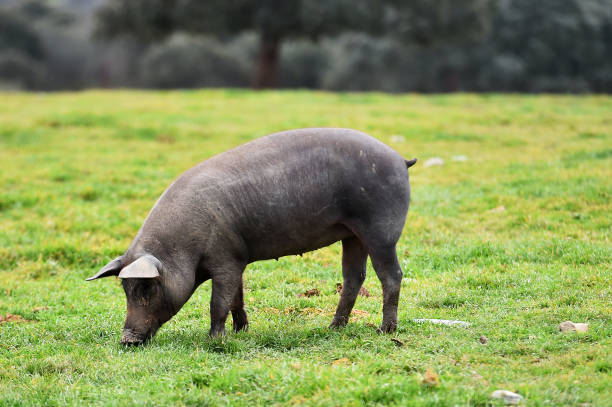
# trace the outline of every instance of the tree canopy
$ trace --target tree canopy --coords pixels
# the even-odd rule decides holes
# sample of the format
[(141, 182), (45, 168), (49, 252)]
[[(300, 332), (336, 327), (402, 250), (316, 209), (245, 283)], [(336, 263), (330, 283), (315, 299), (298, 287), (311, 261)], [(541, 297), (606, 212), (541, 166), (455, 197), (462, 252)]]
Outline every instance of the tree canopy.
[(322, 36), (347, 31), (394, 35), (405, 41), (415, 41), (422, 44), (430, 44), (442, 39), (459, 39), (458, 31), (469, 36), (485, 32), (489, 0), (466, 0), (459, 3), (451, 0), (441, 0), (433, 7), (425, 0), (402, 1), (398, 0), (377, 1), (370, 0), (215, 0), (203, 2), (196, 0), (111, 0), (98, 14), (99, 22), (98, 33), (105, 38), (127, 33), (145, 41), (153, 41), (177, 31), (209, 33), (222, 37), (246, 31), (255, 31), (259, 38), (258, 61), (253, 83), (255, 87), (274, 87), (277, 83), (279, 55), (282, 42), (290, 38), (304, 38), (316, 39)]
[[(380, 0), (288, 0), (282, 1), (220, 0), (0, 0), (0, 89), (78, 89), (88, 87), (137, 87), (158, 88), (273, 86), (341, 90), (379, 90), (391, 92), (503, 91), (544, 92), (612, 92), (612, 0), (461, 0)], [(101, 41), (91, 39), (94, 30)]]

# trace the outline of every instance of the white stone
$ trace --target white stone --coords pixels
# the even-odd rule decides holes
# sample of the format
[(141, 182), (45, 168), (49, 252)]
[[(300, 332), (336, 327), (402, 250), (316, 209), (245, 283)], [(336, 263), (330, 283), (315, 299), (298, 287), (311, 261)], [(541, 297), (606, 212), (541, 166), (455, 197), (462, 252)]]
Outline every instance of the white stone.
[(585, 332), (588, 330), (588, 326), (590, 326), (586, 323), (574, 323), (571, 321), (563, 321), (559, 326), (559, 331), (562, 332), (570, 332), (574, 331), (579, 332)]
[(496, 390), (491, 394), (491, 398), (499, 399), (503, 399), (506, 404), (517, 405), (521, 403), (525, 399), (521, 395), (507, 390)]
[(442, 158), (438, 157), (434, 157), (425, 161), (424, 166), (425, 167), (437, 166), (441, 166), (444, 165), (444, 161)]
[(430, 319), (413, 319), (413, 321), (419, 323), (423, 323), (427, 322), (440, 325), (457, 326), (461, 326), (468, 327), (472, 325), (469, 322), (454, 320)]
[(507, 210), (506, 209), (505, 206), (501, 205), (497, 207), (489, 210), (488, 212), (495, 213), (503, 212)]
[(390, 142), (395, 143), (402, 143), (405, 141), (405, 137), (401, 135), (399, 135), (395, 134), (397, 135), (392, 135), (390, 138)]
[(454, 155), (456, 156), (452, 156), (451, 159), (453, 161), (460, 162), (464, 162), (468, 160), (468, 157), (464, 155)]
[(590, 326), (586, 323), (575, 323), (575, 328), (577, 332), (585, 332), (588, 330), (588, 326)]

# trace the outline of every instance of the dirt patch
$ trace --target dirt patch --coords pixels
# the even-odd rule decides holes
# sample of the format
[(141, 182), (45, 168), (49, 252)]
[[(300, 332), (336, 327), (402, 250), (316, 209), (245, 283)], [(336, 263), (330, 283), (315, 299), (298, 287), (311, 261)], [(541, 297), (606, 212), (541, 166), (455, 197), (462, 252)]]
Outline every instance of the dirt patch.
[(367, 289), (364, 288), (366, 287), (361, 287), (359, 291), (358, 295), (366, 297), (370, 297), (370, 294)]
[(174, 144), (176, 141), (176, 139), (172, 136), (171, 136), (164, 134), (160, 134), (156, 136), (156, 141), (160, 143), (170, 144)]
[(400, 347), (404, 346), (404, 343), (398, 339), (396, 338), (391, 338), (391, 340), (396, 346)]
[[(369, 292), (366, 288), (362, 286), (359, 291), (358, 294), (358, 295), (366, 297), (370, 297), (370, 293)], [(341, 294), (343, 287), (342, 283), (336, 283), (336, 292), (340, 294)]]
[(260, 310), (265, 313), (269, 313), (277, 315), (282, 313), (282, 310), (278, 309), (279, 308), (268, 307), (264, 307), (264, 308)]
[(337, 359), (332, 362), (332, 365), (335, 366), (342, 366), (351, 365), (352, 363), (348, 358), (344, 357), (343, 358)]
[(353, 309), (351, 313), (351, 316), (357, 319), (365, 317), (370, 315), (370, 313), (366, 311), (357, 309)]
[(314, 308), (308, 307), (300, 310), (301, 315), (331, 315), (332, 313), (321, 308)]
[(1, 315), (0, 316), (0, 324), (9, 323), (11, 322), (18, 323), (32, 322), (28, 320), (19, 315), (7, 313), (5, 316)]
[(321, 308), (308, 307), (300, 309), (296, 308), (292, 306), (284, 309), (279, 309), (270, 307), (266, 307), (262, 309), (263, 312), (271, 314), (280, 315), (294, 315), (298, 314), (303, 315), (324, 315), (326, 316), (333, 315), (333, 311), (328, 311)]
[(298, 294), (297, 297), (305, 297), (320, 296), (320, 292), (317, 288), (313, 288), (313, 289), (308, 290), (303, 293)]
[(430, 368), (425, 373), (424, 377), (422, 381), (422, 385), (426, 387), (434, 387), (438, 385), (439, 385), (440, 381), (438, 376), (434, 370)]

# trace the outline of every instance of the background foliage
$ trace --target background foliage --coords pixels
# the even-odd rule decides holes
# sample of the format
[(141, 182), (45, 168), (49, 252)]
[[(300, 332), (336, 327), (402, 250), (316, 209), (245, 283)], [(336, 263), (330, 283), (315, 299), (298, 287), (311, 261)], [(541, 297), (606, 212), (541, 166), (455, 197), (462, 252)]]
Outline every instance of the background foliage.
[(338, 90), (382, 90), (391, 92), (492, 91), (548, 92), (612, 92), (612, 0), (530, 0), (408, 1), (339, 0), (265, 1), (234, 0), (228, 1), (55, 0), (0, 0), (0, 86), (7, 88), (46, 89), (77, 89), (87, 87), (186, 87), (220, 86), (296, 87)]

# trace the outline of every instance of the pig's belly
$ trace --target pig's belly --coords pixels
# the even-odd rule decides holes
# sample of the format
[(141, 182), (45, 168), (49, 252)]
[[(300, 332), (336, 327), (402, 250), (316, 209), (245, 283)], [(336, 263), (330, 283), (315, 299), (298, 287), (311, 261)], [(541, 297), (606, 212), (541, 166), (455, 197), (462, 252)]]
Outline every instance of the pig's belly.
[(283, 231), (279, 231), (268, 233), (264, 236), (258, 236), (248, 240), (250, 262), (261, 260), (276, 259), (283, 256), (300, 254), (322, 248), (354, 235), (345, 225), (338, 223), (327, 227), (305, 229), (300, 231), (294, 231), (290, 233)]

